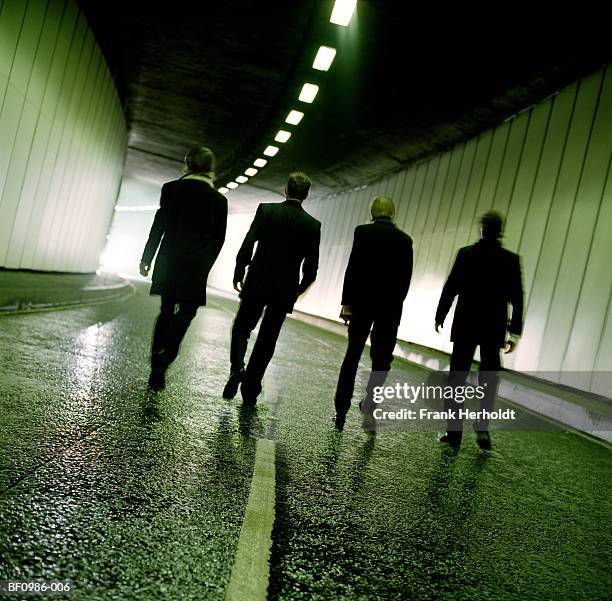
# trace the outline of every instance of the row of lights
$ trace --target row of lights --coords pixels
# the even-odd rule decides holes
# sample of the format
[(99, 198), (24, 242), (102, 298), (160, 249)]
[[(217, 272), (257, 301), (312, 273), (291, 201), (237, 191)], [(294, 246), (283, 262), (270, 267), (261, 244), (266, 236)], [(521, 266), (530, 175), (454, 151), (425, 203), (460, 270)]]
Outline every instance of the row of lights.
[[(330, 19), (331, 23), (343, 26), (348, 26), (356, 6), (357, 0), (336, 0)], [(217, 191), (224, 194), (242, 184), (247, 182), (249, 178), (254, 176), (267, 164), (269, 159), (260, 157), (253, 162), (253, 166), (246, 169), (243, 174), (236, 177)], [(336, 49), (326, 46), (321, 46), (318, 51), (311, 67), (319, 71), (328, 71), (336, 55)], [(305, 83), (302, 88), (297, 100), (307, 104), (313, 103), (320, 88), (316, 84)], [(285, 123), (295, 126), (299, 124), (304, 116), (302, 111), (292, 109), (285, 119)], [(281, 145), (285, 143), (291, 138), (292, 132), (280, 128), (273, 140)], [(280, 150), (279, 146), (269, 145), (263, 151), (264, 157), (273, 158)]]

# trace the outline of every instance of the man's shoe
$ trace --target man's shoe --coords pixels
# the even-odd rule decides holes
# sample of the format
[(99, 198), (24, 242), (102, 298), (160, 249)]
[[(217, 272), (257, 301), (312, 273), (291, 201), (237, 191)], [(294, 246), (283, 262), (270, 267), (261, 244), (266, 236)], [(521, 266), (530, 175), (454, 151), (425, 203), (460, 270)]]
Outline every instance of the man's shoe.
[(341, 413), (337, 412), (332, 418), (332, 420), (334, 423), (335, 429), (340, 432), (343, 431), (346, 419), (346, 413)]
[(491, 441), (489, 433), (486, 431), (480, 431), (476, 433), (476, 442), (481, 449), (486, 450), (491, 450)]
[(243, 379), (240, 385), (240, 390), (243, 401), (243, 405), (247, 407), (254, 407), (257, 402), (257, 397), (262, 390), (261, 384), (253, 384)]
[(461, 444), (462, 436), (457, 434), (456, 432), (450, 432), (440, 437), (439, 442), (448, 444), (453, 447), (459, 448)]
[(362, 428), (365, 432), (374, 433), (376, 432), (376, 420), (371, 413), (362, 413)]
[(165, 370), (152, 370), (149, 377), (148, 384), (149, 389), (156, 391), (164, 389), (165, 385)]
[(231, 373), (229, 378), (224, 388), (223, 393), (223, 398), (229, 400), (234, 398), (237, 394), (239, 385), (243, 381), (245, 372), (244, 367)]

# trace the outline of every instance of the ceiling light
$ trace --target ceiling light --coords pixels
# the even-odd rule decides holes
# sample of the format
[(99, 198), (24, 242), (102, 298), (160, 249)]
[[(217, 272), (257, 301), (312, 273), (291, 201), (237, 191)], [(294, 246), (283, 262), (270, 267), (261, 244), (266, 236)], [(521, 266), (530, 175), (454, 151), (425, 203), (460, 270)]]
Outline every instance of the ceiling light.
[(251, 177), (257, 174), (258, 170), (254, 168), (247, 168), (244, 173), (248, 176)]
[(317, 94), (319, 88), (317, 85), (309, 83), (305, 83), (301, 91), (299, 96), (299, 100), (308, 103), (312, 103)]
[(278, 147), (269, 145), (263, 152), (264, 155), (272, 157), (276, 155), (279, 149)]
[(248, 180), (248, 178), (243, 175), (242, 175), (235, 177), (236, 182), (241, 183), (246, 183)]
[(333, 61), (336, 54), (336, 50), (337, 49), (325, 46), (321, 46), (318, 51), (314, 60), (312, 67), (317, 70), (324, 71), (328, 71)]
[(230, 190), (226, 187), (221, 187), (217, 190), (222, 194), (224, 194), (228, 192)]
[(348, 26), (357, 3), (357, 0), (336, 0), (332, 12), (329, 22), (339, 25)]
[(291, 137), (291, 133), (287, 131), (283, 130), (279, 130), (274, 139), (276, 141), (281, 143), (285, 143)]
[(295, 110), (291, 110), (287, 116), (285, 120), (285, 122), (290, 124), (293, 125), (298, 125), (303, 117), (304, 113)]
[(238, 187), (238, 184), (235, 182), (233, 181), (226, 184), (226, 187), (230, 189), (234, 189)]
[(257, 167), (262, 168), (267, 164), (267, 160), (265, 159), (259, 158), (255, 160), (253, 164)]

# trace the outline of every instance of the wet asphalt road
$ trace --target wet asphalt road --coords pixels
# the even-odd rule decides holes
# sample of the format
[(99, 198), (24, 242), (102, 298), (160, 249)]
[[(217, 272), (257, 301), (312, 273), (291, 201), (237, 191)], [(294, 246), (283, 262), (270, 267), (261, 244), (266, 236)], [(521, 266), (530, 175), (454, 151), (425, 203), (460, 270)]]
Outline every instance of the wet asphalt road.
[(609, 599), (611, 594), (612, 456), (608, 448), (576, 435), (557, 432), (496, 432), (493, 453), (480, 452), (468, 434), (458, 454), (438, 444), (436, 433), (363, 433), (356, 411), (351, 412), (344, 433), (335, 435), (329, 421), (336, 378), (345, 345), (341, 338), (288, 319), (267, 377), (265, 394), (255, 416), (241, 412), (239, 401), (224, 401), (220, 395), (228, 370), (229, 333), (236, 303), (215, 297), (192, 324), (164, 391), (155, 395), (146, 392), (148, 342), (159, 302), (141, 287), (132, 298), (93, 307), (5, 318), (0, 321), (0, 579), (70, 579), (76, 587), (69, 599), (223, 599), (249, 493), (256, 438), (267, 435), (277, 439), (277, 497), (269, 592), (270, 599)]

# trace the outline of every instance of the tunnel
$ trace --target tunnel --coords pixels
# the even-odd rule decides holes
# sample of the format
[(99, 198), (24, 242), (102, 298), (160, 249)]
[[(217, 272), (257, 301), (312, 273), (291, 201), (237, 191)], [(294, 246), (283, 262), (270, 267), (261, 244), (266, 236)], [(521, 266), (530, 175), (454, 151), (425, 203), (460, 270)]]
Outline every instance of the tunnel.
[(8, 599), (297, 601), (302, 600), (603, 600), (612, 598), (612, 236), (612, 47), (604, 20), (580, 6), (544, 16), (510, 7), (426, 6), (380, 0), (324, 0), (149, 3), (84, 0), (0, 0), (0, 594)]

